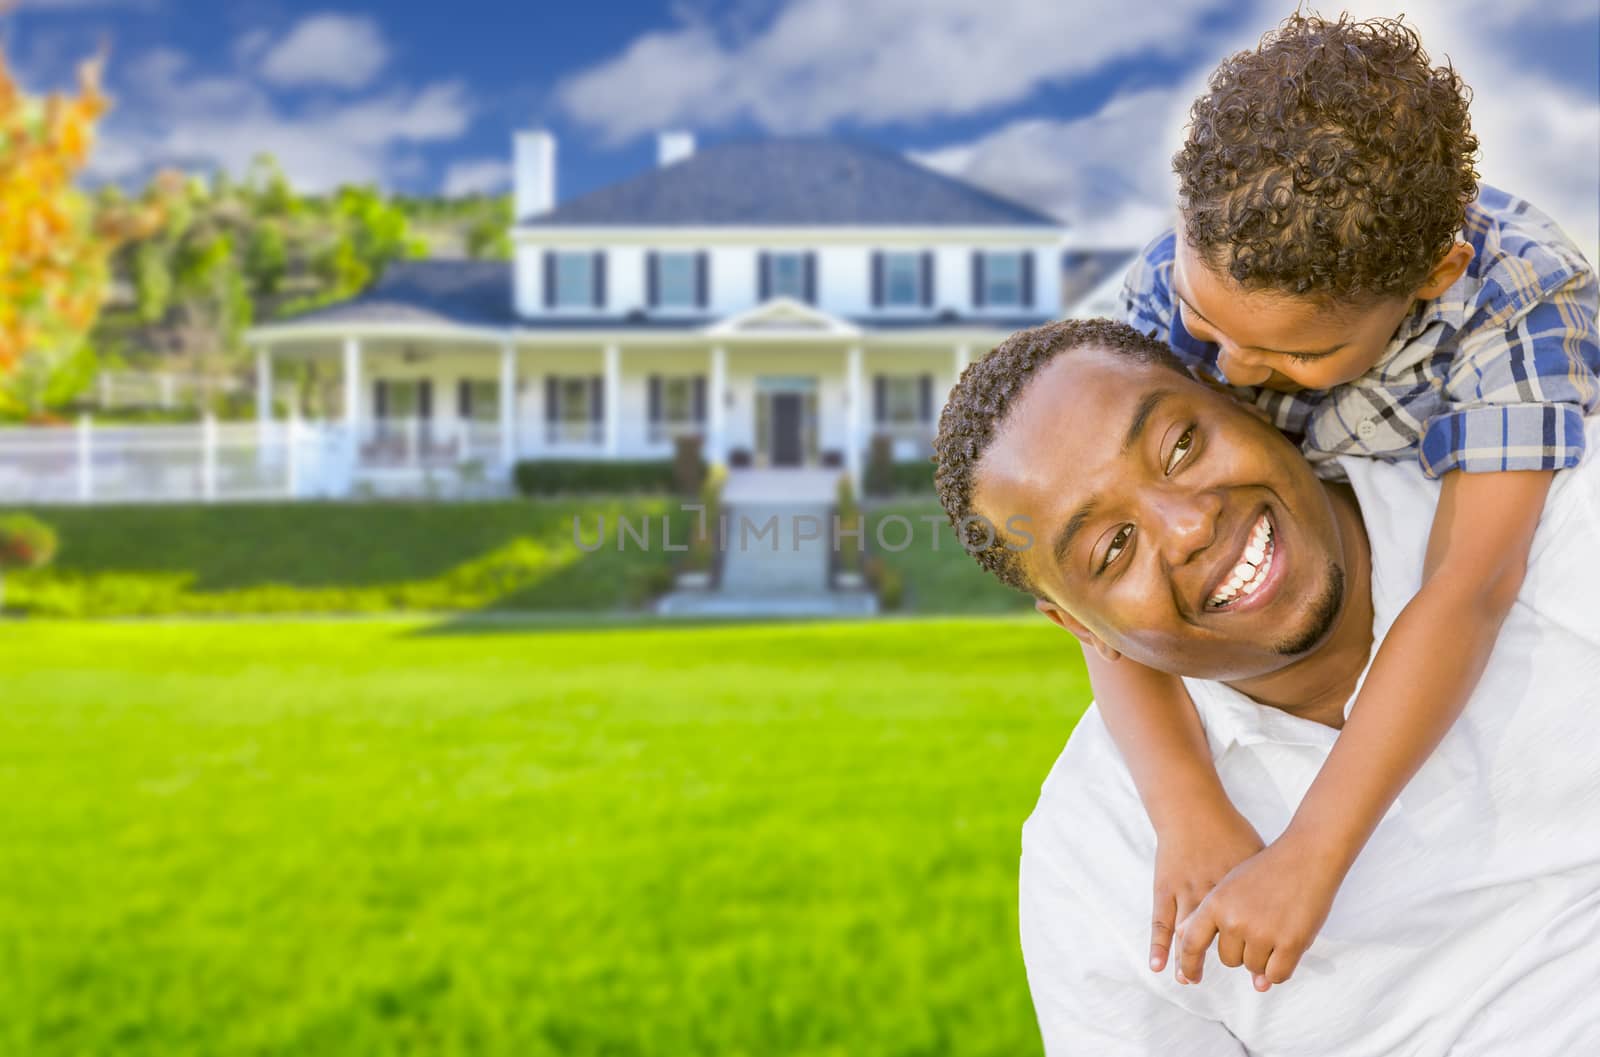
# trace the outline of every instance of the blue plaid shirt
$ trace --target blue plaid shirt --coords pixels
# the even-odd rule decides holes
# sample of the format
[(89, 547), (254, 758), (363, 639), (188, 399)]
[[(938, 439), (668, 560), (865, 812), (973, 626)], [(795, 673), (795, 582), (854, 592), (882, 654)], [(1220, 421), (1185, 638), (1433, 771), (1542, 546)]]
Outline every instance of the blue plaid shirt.
[[(1523, 201), (1486, 185), (1468, 212), (1462, 236), (1476, 252), (1464, 275), (1437, 299), (1418, 303), (1399, 327), (1380, 361), (1364, 376), (1332, 389), (1286, 393), (1242, 387), (1235, 391), (1267, 412), (1282, 431), (1303, 437), (1303, 450), (1321, 472), (1337, 472), (1333, 457), (1354, 453), (1394, 461), (1416, 456), (1430, 478), (1458, 469), (1468, 472), (1564, 469), (1579, 463), (1585, 446), (1583, 419), (1600, 407), (1600, 299), (1594, 270), (1551, 219)], [(1147, 247), (1130, 270), (1123, 292), (1126, 320), (1144, 334), (1167, 342), (1194, 372), (1222, 383), (1215, 344), (1198, 341), (1184, 329), (1170, 288), (1175, 236), (1170, 230)]]

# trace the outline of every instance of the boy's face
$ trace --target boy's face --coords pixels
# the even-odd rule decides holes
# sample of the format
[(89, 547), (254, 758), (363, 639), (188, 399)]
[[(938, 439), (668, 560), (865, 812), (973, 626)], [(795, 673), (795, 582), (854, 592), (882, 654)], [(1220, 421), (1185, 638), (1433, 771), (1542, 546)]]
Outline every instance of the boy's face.
[(1219, 345), (1218, 364), (1231, 384), (1280, 390), (1327, 389), (1361, 377), (1381, 359), (1396, 329), (1411, 309), (1411, 297), (1388, 297), (1357, 308), (1326, 306), (1310, 298), (1260, 290), (1246, 290), (1230, 278), (1208, 268), (1179, 228), (1171, 283), (1183, 326), (1195, 339)]

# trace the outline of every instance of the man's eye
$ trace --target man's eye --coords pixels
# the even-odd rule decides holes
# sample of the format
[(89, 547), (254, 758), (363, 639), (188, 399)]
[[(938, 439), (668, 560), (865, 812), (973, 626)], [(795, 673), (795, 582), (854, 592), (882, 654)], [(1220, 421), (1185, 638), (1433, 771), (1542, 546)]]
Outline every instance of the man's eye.
[(1126, 547), (1132, 535), (1133, 530), (1131, 525), (1125, 525), (1120, 528), (1114, 536), (1101, 562), (1100, 569), (1102, 571), (1115, 561)]
[(1190, 427), (1179, 437), (1169, 455), (1165, 468), (1165, 473), (1170, 475), (1189, 453), (1193, 442), (1194, 427)]

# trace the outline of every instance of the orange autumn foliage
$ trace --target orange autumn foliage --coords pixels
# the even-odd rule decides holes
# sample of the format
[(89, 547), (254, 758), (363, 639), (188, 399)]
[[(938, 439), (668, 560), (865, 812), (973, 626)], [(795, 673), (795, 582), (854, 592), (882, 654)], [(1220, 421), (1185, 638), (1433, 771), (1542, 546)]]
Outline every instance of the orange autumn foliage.
[(96, 124), (109, 104), (100, 89), (100, 61), (83, 64), (76, 96), (53, 94), (42, 100), (24, 94), (0, 54), (0, 376), (31, 348), (64, 348), (80, 342), (94, 322), (107, 281), (109, 256), (121, 242), (153, 232), (163, 218), (158, 200), (151, 199), (133, 206), (97, 211), (73, 182), (87, 163)]

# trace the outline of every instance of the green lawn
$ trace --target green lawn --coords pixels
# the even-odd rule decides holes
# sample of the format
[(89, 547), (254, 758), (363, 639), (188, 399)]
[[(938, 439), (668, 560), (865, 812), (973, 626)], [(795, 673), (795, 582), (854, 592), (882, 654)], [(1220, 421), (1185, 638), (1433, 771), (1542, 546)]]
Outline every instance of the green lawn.
[(332, 1054), (684, 1055), (723, 1054), (1020, 1055), (1039, 1051), (1016, 940), (1015, 889), (1019, 827), (1088, 694), (1072, 640), (1035, 618), (681, 627), (600, 623), (577, 629), (407, 622), (115, 624), (30, 621), (0, 624), (0, 977), (0, 1053), (21, 1055)]
[[(7, 577), (7, 606), (39, 615), (76, 616), (230, 613), (372, 612), (403, 610), (503, 610), (592, 611), (638, 606), (669, 580), (673, 554), (660, 547), (660, 516), (671, 514), (675, 546), (687, 540), (691, 519), (674, 499), (604, 497), (536, 502), (329, 504), (325, 503), (51, 508), (31, 512), (57, 529), (62, 547), (52, 568)], [(638, 525), (651, 518), (651, 549), (617, 547), (619, 515)], [(573, 516), (580, 516), (584, 540), (593, 545), (597, 516), (606, 518), (605, 547), (588, 554), (574, 543)]]

